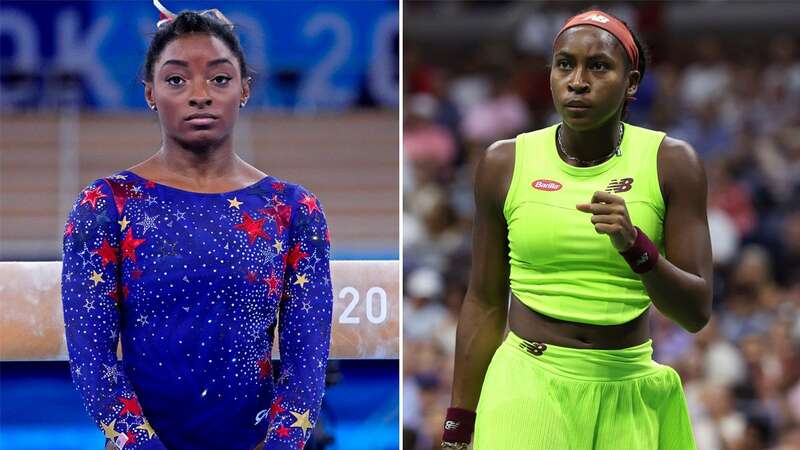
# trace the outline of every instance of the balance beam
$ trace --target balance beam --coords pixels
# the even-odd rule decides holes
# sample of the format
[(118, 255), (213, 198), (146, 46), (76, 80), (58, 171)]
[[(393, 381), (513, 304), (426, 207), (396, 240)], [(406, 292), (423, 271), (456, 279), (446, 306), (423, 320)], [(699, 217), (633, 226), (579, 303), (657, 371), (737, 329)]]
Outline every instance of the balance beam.
[[(331, 352), (330, 359), (399, 359), (399, 276), (399, 261), (370, 261), (331, 261), (331, 270), (334, 300)], [(0, 361), (22, 360), (27, 361), (68, 359), (61, 298), (61, 261), (48, 262), (0, 262)], [(272, 354), (277, 358), (277, 337)]]

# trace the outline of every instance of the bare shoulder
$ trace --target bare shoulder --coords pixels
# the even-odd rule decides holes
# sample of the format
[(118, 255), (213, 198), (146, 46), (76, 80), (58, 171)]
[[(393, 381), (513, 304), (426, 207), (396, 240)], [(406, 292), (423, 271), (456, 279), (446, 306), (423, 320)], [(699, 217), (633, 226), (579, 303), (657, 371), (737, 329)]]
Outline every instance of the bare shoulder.
[(702, 168), (702, 163), (694, 148), (688, 142), (678, 139), (666, 136), (660, 145), (658, 158), (659, 164), (663, 163), (669, 167)]
[(696, 193), (702, 189), (704, 199), (707, 188), (704, 165), (694, 148), (688, 142), (666, 136), (660, 145), (658, 153), (658, 173), (664, 198), (668, 201), (670, 195), (678, 191), (690, 190)]
[(486, 164), (494, 166), (502, 166), (513, 165), (515, 157), (516, 138), (497, 141), (490, 145), (485, 152), (484, 157)]
[(245, 178), (248, 183), (254, 183), (269, 175), (248, 163), (244, 162), (242, 169), (243, 178)]
[(157, 181), (161, 175), (161, 171), (157, 169), (159, 169), (154, 163), (152, 156), (146, 160), (132, 166), (126, 169), (126, 170), (146, 179), (151, 180)]
[(490, 200), (497, 205), (502, 205), (509, 188), (514, 170), (516, 139), (499, 140), (489, 146), (480, 159), (475, 176), (475, 184), (476, 198)]
[(494, 179), (495, 183), (498, 176), (502, 177), (513, 170), (515, 159), (515, 155), (516, 139), (509, 139), (507, 140), (501, 140), (491, 144), (483, 154), (478, 166), (478, 178), (488, 177)]

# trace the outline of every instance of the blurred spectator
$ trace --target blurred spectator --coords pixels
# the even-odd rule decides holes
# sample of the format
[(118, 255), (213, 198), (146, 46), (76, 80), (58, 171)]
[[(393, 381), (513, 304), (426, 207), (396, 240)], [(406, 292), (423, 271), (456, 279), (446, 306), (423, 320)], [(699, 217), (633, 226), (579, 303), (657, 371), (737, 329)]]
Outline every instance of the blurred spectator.
[(416, 167), (435, 173), (446, 170), (453, 161), (456, 153), (455, 140), (447, 128), (435, 122), (434, 118), (438, 111), (439, 104), (436, 98), (427, 94), (417, 94), (409, 99), (407, 108), (409, 111), (404, 124), (403, 137), (403, 146), (405, 158)]
[(503, 72), (495, 75), (491, 85), (492, 93), (482, 101), (471, 106), (466, 112), (462, 128), (463, 134), (467, 140), (485, 144), (514, 135), (525, 128), (530, 121), (528, 111), (526, 106), (520, 97), (514, 90), (508, 75)]
[(684, 69), (680, 91), (683, 102), (690, 110), (699, 110), (704, 105), (717, 102), (728, 93), (728, 85), (731, 79), (731, 71), (727, 62), (722, 57), (721, 44), (715, 37), (707, 36), (701, 38), (695, 47), (698, 57)]

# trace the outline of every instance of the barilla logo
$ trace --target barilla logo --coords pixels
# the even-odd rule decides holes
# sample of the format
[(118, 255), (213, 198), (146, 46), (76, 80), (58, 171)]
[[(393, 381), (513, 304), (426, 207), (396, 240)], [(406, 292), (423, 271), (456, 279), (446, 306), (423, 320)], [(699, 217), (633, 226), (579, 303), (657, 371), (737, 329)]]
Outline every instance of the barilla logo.
[(556, 181), (544, 179), (540, 179), (532, 182), (531, 185), (536, 189), (546, 191), (558, 191), (563, 187), (562, 184)]
[(611, 20), (604, 16), (603, 15), (590, 13), (590, 14), (585, 17), (584, 16), (584, 20), (589, 20), (605, 24), (609, 22)]

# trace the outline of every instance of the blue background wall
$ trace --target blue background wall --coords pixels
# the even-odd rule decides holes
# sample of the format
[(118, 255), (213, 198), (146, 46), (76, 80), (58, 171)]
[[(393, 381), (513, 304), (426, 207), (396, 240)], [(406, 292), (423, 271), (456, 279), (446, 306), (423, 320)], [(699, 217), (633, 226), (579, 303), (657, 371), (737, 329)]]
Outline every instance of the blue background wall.
[[(392, 107), (398, 105), (398, 3), (393, 1), (258, 2), (248, 1), (165, 1), (164, 5), (172, 12), (217, 8), (236, 25), (248, 62), (256, 72), (254, 92), (248, 107), (300, 109), (306, 111), (339, 110), (358, 105)], [(7, 108), (52, 103), (52, 97), (59, 94), (52, 89), (66, 75), (76, 77), (81, 86), (83, 106), (105, 110), (133, 108), (140, 110), (145, 106), (140, 87), (141, 70), (148, 43), (154, 32), (159, 13), (149, 0), (135, 1), (5, 1), (0, 4), (0, 54), (3, 95), (0, 104)]]

